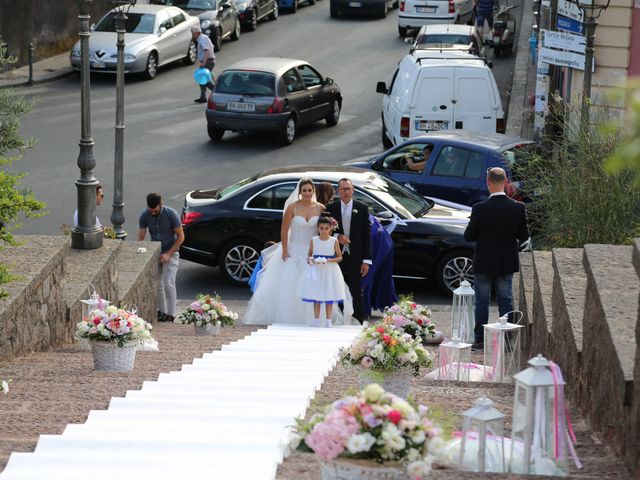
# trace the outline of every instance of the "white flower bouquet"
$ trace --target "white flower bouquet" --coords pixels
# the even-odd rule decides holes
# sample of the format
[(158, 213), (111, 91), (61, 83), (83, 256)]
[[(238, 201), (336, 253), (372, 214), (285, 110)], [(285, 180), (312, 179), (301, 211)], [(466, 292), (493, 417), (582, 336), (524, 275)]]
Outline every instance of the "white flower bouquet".
[(430, 473), (432, 461), (436, 458), (430, 453), (442, 450), (441, 428), (430, 419), (428, 408), (422, 405), (418, 406), (384, 390), (377, 384), (371, 384), (354, 396), (347, 396), (333, 403), (325, 409), (325, 413), (313, 415), (308, 422), (298, 418), (295, 431), (300, 441), (298, 449), (303, 451), (312, 452), (323, 462), (339, 459), (368, 460), (379, 464), (396, 463), (406, 468), (407, 474), (413, 479), (422, 477)]
[(214, 295), (198, 294), (195, 301), (175, 319), (175, 323), (190, 324), (194, 324), (199, 327), (208, 325), (219, 326), (233, 326), (238, 317), (237, 313), (228, 310), (218, 295)]
[(399, 302), (390, 307), (387, 307), (383, 313), (383, 323), (401, 328), (404, 332), (408, 333), (425, 344), (430, 339), (435, 337), (435, 331), (436, 325), (431, 319), (431, 310), (427, 307), (414, 302), (411, 298), (401, 298)]
[(104, 309), (95, 309), (90, 312), (89, 315), (76, 325), (75, 337), (78, 339), (85, 338), (91, 341), (112, 343), (120, 347), (134, 343), (142, 343), (153, 340), (151, 335), (152, 325), (147, 322), (136, 314), (135, 310), (128, 310), (125, 308), (118, 308), (114, 305), (110, 305)]
[(421, 367), (428, 367), (432, 365), (434, 356), (423, 347), (420, 339), (416, 339), (409, 334), (404, 332), (401, 328), (386, 324), (380, 324), (366, 328), (354, 342), (349, 349), (343, 350), (341, 356), (342, 362), (361, 366), (366, 369), (377, 370), (383, 372), (391, 372), (399, 369), (410, 368), (414, 370), (414, 375), (418, 375)]

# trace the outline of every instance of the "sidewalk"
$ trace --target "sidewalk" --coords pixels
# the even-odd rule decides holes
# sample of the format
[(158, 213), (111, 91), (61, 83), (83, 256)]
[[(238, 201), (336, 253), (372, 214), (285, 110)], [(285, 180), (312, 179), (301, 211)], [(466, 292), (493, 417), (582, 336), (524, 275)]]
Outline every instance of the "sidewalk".
[[(35, 84), (53, 81), (73, 73), (69, 60), (69, 52), (68, 52), (33, 63), (33, 84)], [(26, 65), (6, 72), (0, 73), (0, 88), (23, 86), (28, 84), (29, 76), (29, 66)]]

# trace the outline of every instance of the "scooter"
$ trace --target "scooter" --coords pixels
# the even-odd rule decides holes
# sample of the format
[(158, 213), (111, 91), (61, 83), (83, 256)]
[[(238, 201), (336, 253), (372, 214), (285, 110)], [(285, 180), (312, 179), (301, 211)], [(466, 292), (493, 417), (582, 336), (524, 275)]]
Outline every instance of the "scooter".
[(492, 38), (489, 44), (493, 47), (494, 55), (498, 58), (502, 53), (511, 54), (512, 52), (514, 42), (516, 26), (516, 20), (514, 15), (509, 12), (518, 6), (505, 4), (500, 6), (498, 12), (495, 14), (494, 19), (492, 33)]

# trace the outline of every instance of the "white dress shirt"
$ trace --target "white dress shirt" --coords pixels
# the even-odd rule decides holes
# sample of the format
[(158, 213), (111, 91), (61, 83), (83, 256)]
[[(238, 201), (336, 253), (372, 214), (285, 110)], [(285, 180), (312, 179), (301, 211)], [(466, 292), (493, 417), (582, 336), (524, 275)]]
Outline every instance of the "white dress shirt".
[(506, 197), (506, 193), (503, 191), (497, 191), (499, 192), (495, 192), (491, 194), (490, 194), (489, 198), (494, 197), (492, 196), (496, 196), (505, 195)]

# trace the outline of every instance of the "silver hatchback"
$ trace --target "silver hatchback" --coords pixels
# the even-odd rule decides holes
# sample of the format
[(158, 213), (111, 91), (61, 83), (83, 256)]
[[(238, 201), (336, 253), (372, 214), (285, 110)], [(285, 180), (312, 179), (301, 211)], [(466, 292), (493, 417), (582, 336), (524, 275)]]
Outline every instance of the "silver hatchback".
[(286, 145), (293, 143), (298, 127), (324, 119), (329, 126), (335, 126), (338, 122), (342, 105), (342, 97), (339, 87), (331, 78), (322, 76), (315, 68), (305, 61), (272, 57), (260, 57), (243, 60), (222, 71), (218, 77), (215, 90), (209, 98), (206, 111), (208, 134), (213, 141), (220, 141), (226, 130), (239, 131), (270, 131), (277, 132), (280, 142)]
[[(191, 27), (200, 25), (197, 17), (192, 17), (179, 8), (150, 5), (136, 5), (129, 10), (125, 26), (125, 53), (124, 57), (125, 73), (143, 73), (149, 79), (153, 79), (157, 74), (158, 67), (182, 59), (185, 64), (194, 64), (196, 57), (196, 46), (190, 31)], [(115, 73), (117, 60), (115, 12), (109, 11), (98, 23), (93, 30), (89, 43), (90, 67), (92, 71)], [(80, 70), (81, 62), (80, 42), (77, 42), (70, 53), (70, 64), (76, 70)]]

